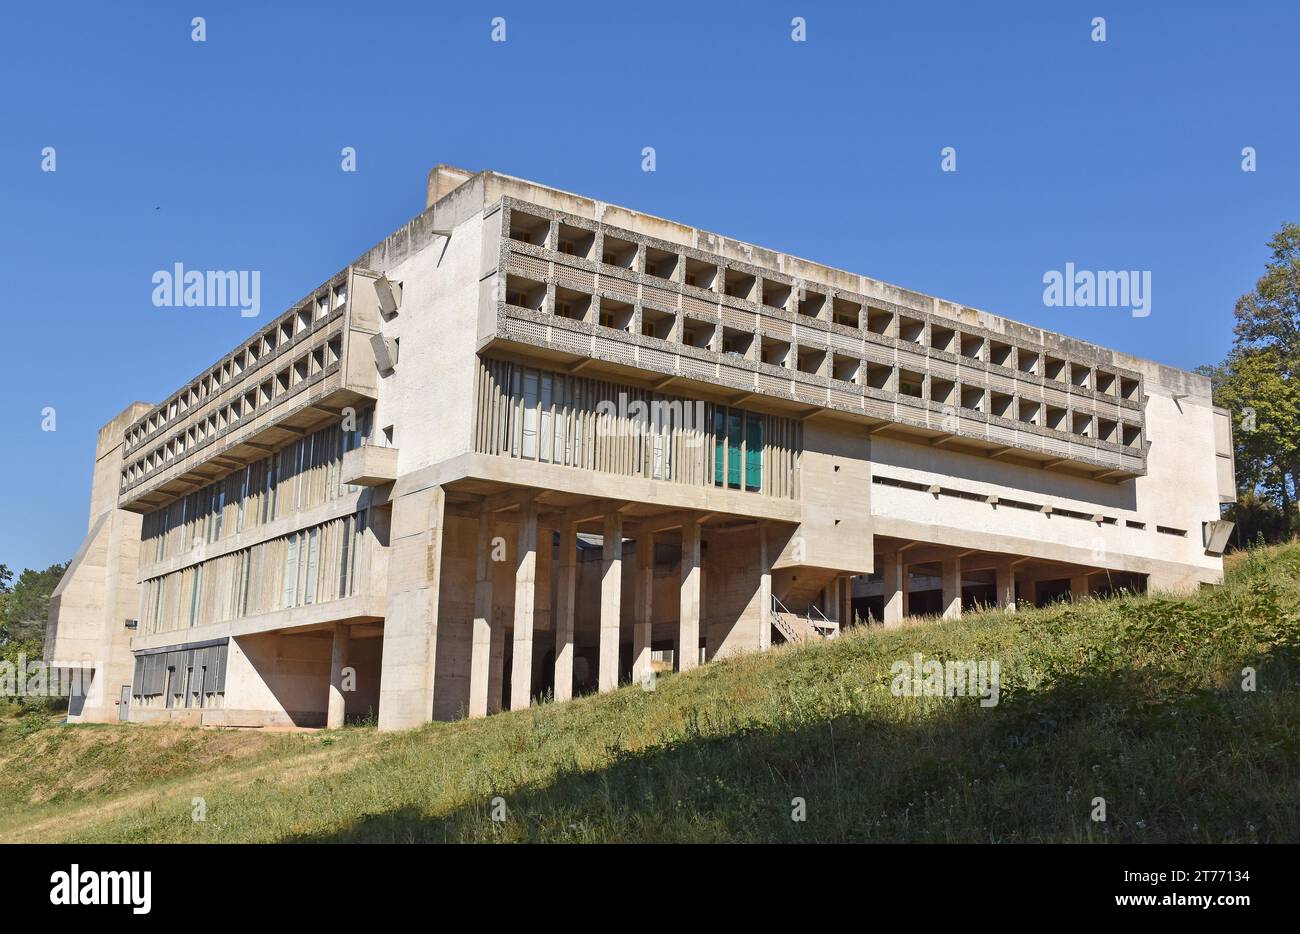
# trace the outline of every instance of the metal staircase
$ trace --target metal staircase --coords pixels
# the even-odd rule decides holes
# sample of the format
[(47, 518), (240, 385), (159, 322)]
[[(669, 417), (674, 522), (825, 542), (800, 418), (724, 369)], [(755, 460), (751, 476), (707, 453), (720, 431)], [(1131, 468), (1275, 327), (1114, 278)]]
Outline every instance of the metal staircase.
[(800, 616), (790, 611), (774, 594), (770, 611), (771, 624), (786, 642), (804, 642), (814, 638), (825, 639), (835, 638), (839, 631), (839, 623), (828, 619), (815, 605), (810, 604), (806, 616)]

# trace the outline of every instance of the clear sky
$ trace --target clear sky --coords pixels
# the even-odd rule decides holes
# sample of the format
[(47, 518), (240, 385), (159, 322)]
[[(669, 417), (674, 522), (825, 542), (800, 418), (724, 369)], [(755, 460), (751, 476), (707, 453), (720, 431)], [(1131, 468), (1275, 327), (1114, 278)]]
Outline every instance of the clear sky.
[[(375, 2), (190, 2), (8, 4), (0, 37), (0, 251), (5, 326), (0, 344), (0, 561), (18, 569), (70, 559), (84, 536), (96, 429), (134, 400), (158, 401), (423, 208), (425, 173), (437, 162), (498, 170), (674, 219), (1187, 368), (1221, 359), (1230, 344), (1232, 303), (1261, 273), (1267, 238), (1283, 221), (1300, 219), (1300, 123), (1296, 116), (1300, 5), (1291, 2), (747, 3)], [(152, 275), (180, 261), (190, 268), (260, 270), (262, 317), (243, 319), (235, 309), (154, 308)], [(1151, 315), (1137, 319), (1124, 309), (1045, 308), (1043, 275), (1071, 263), (1080, 269), (1150, 271)], [(491, 42), (492, 17), (506, 18), (506, 42)], [(354, 146), (358, 171), (342, 172), (340, 151)], [(942, 148), (955, 148), (957, 172), (941, 172)], [(206, 42), (192, 42), (192, 17), (206, 18)], [(1241, 150), (1256, 148), (1257, 172), (1243, 172)], [(656, 172), (641, 171), (644, 146), (656, 148)], [(806, 19), (806, 42), (791, 41), (793, 17)], [(1106, 42), (1091, 41), (1095, 16), (1106, 18)], [(56, 172), (42, 172), (43, 148), (55, 147)], [(45, 408), (54, 408), (56, 431), (41, 430)]]

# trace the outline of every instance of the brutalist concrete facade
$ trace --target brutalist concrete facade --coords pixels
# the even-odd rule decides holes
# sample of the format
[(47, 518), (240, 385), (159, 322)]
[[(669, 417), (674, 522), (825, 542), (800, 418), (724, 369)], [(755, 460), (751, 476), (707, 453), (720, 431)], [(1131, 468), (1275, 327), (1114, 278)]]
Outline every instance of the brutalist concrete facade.
[(1220, 504), (1234, 499), (1229, 423), (1202, 377), (805, 260), (519, 179), (440, 166), (430, 173), (426, 210), (156, 407), (137, 402), (101, 431), (89, 537), (64, 579), (52, 610), (51, 661), (94, 670), (101, 689), (73, 718), (313, 726), (372, 716), (386, 729), (556, 700), (790, 640), (829, 637), (855, 621), (899, 625), (908, 614), (960, 615), (964, 607), (1069, 599), (1126, 588), (1187, 589), (1222, 578)]

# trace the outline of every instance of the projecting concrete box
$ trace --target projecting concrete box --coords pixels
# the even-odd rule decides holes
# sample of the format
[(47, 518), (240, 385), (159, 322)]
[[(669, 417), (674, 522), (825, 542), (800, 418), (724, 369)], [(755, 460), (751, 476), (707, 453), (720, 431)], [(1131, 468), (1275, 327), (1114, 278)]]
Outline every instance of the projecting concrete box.
[(348, 452), (344, 456), (342, 462), (342, 479), (343, 483), (371, 487), (394, 482), (397, 478), (398, 460), (398, 448), (365, 445)]

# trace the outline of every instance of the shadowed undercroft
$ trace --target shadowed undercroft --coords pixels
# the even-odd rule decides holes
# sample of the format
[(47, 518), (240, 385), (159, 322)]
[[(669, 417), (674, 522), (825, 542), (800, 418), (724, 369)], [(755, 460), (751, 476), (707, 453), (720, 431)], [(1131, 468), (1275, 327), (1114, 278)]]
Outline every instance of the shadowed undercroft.
[[(1230, 566), (1227, 587), (1185, 598), (1137, 597), (1052, 607), (1011, 616), (992, 613), (889, 631), (855, 629), (836, 641), (714, 663), (690, 674), (662, 676), (654, 693), (630, 686), (611, 694), (403, 733), (378, 734), (369, 729), (281, 735), (135, 726), (60, 727), (9, 721), (0, 731), (0, 840), (393, 842), (526, 841), (1293, 841), (1300, 838), (1300, 691), (1300, 547), (1294, 544), (1241, 557)], [(985, 708), (977, 697), (896, 696), (890, 666), (919, 652), (928, 660), (996, 660), (1000, 667), (1000, 702)]]

